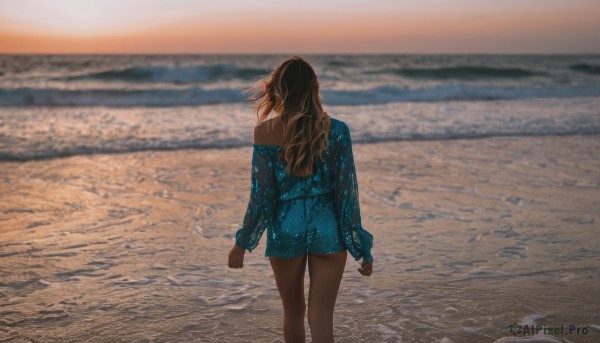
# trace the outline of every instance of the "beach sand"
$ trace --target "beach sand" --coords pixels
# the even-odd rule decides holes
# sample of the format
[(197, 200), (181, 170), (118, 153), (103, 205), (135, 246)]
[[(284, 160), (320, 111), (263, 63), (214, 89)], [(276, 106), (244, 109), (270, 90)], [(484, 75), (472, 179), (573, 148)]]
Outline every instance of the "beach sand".
[[(508, 342), (510, 324), (585, 327), (588, 332), (552, 338), (545, 336), (535, 342), (599, 342), (600, 334), (600, 135), (574, 136), (504, 137), (464, 140), (390, 142), (354, 145), (363, 226), (374, 235), (374, 271), (370, 279), (357, 273), (358, 263), (349, 255), (336, 306), (334, 321), (336, 342)], [(227, 256), (246, 209), (249, 193), (251, 147), (228, 149), (187, 150), (75, 156), (48, 160), (0, 163), (0, 342), (282, 342), (282, 308), (268, 260), (264, 255), (265, 236), (255, 251), (247, 253), (243, 270), (227, 269)], [(308, 272), (305, 282), (308, 297)]]

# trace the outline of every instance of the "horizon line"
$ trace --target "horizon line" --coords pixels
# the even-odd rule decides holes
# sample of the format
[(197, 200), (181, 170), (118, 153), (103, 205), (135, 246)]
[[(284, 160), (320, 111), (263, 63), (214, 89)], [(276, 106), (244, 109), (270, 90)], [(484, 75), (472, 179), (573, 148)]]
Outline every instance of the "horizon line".
[(87, 53), (79, 52), (61, 52), (57, 53), (39, 52), (0, 52), (0, 55), (8, 56), (13, 55), (32, 55), (36, 56), (53, 55), (76, 56), (85, 56), (130, 55), (153, 55), (157, 56), (180, 55), (196, 55), (215, 56), (238, 55), (256, 55), (261, 56), (270, 55), (274, 56), (283, 55), (309, 55), (316, 56), (339, 55), (512, 55), (519, 56), (554, 55), (558, 56), (587, 55), (600, 55), (600, 52), (421, 52), (329, 52), (309, 52), (305, 53), (295, 52), (201, 52), (112, 52), (108, 53), (104, 52)]

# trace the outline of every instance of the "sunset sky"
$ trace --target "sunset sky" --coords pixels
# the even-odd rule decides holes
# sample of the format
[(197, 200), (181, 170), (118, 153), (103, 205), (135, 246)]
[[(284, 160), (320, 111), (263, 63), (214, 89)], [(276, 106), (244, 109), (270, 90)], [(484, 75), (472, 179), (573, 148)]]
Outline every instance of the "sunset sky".
[(101, 0), (2, 0), (0, 4), (0, 53), (600, 53), (600, 0), (311, 0), (298, 1), (232, 0), (206, 1), (178, 0)]

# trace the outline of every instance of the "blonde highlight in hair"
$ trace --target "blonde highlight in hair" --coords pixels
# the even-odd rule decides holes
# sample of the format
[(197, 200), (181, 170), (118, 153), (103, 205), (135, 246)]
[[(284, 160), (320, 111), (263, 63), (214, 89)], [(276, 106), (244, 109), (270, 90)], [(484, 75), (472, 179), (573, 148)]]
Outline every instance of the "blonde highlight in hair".
[(295, 56), (278, 65), (271, 74), (256, 83), (249, 91), (250, 95), (247, 100), (253, 101), (252, 107), (256, 112), (258, 123), (264, 122), (272, 110), (276, 112), (283, 125), (283, 155), (287, 164), (286, 173), (302, 177), (313, 175), (316, 155), (320, 158), (327, 147), (329, 129), (331, 124), (329, 116), (322, 108), (322, 101), (319, 95), (319, 84), (313, 68), (301, 57)]

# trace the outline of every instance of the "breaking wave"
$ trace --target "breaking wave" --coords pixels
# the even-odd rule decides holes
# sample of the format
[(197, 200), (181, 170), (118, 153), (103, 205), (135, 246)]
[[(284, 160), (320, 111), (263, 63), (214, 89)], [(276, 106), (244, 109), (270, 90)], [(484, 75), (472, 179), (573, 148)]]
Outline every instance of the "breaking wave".
[[(0, 89), (0, 106), (91, 106), (130, 107), (193, 106), (211, 104), (244, 102), (246, 98), (240, 89), (230, 88), (204, 89), (199, 87), (180, 89), (171, 88), (163, 89), (76, 89), (30, 88)], [(469, 86), (457, 84), (446, 84), (437, 86), (412, 89), (388, 86), (359, 90), (322, 90), (321, 94), (326, 105), (354, 105), (377, 104), (400, 102), (478, 101), (527, 99), (534, 98), (563, 98), (593, 96), (600, 96), (600, 89), (594, 87), (576, 86), (556, 88), (506, 88)]]

